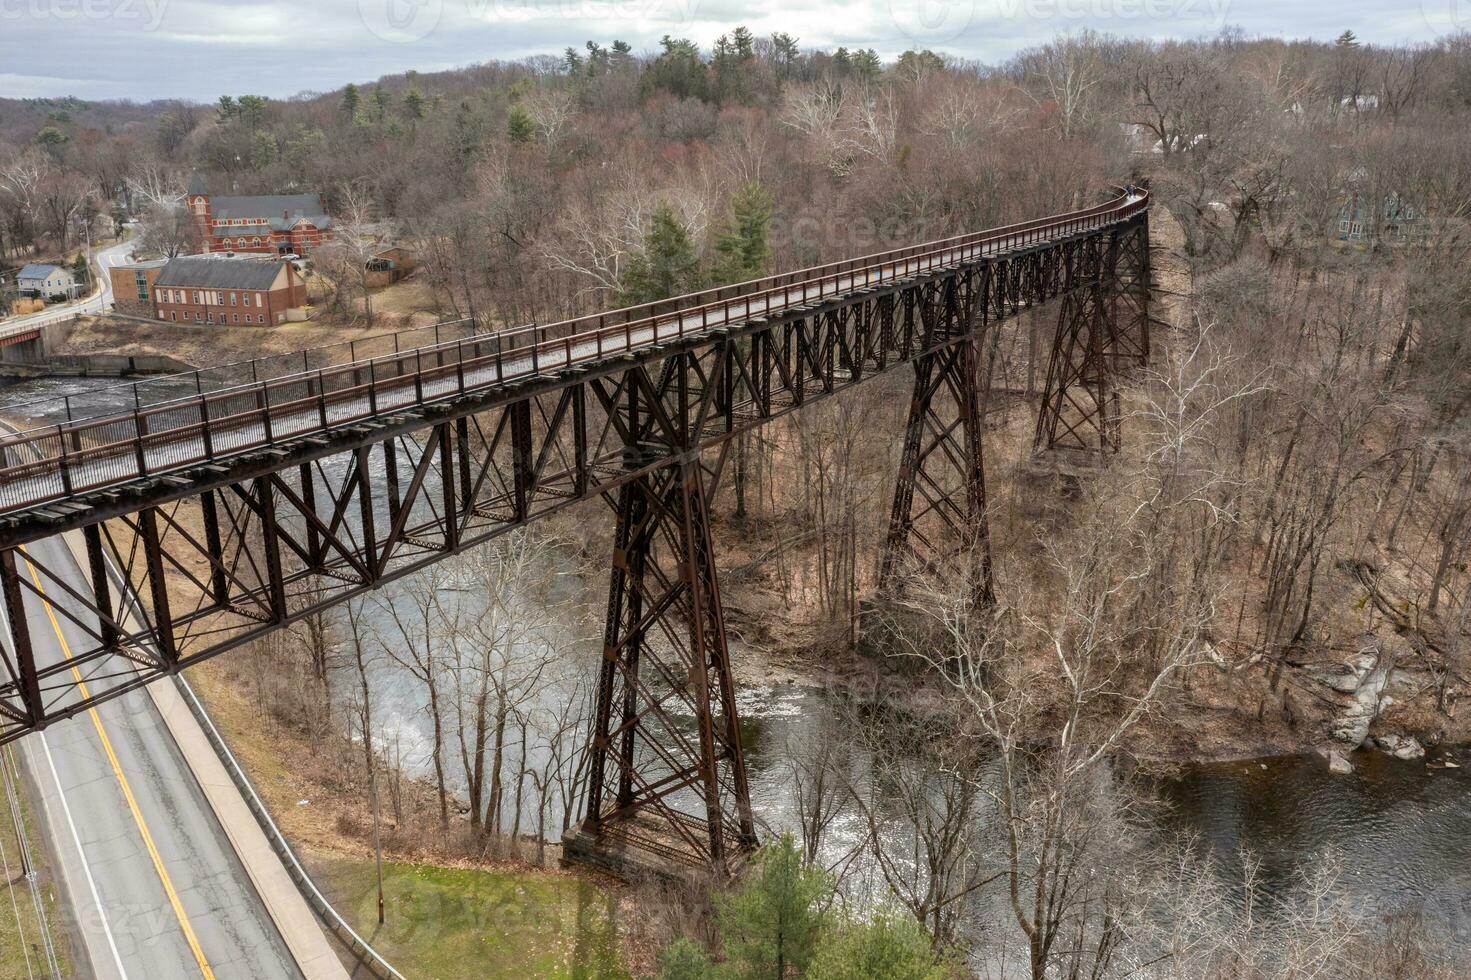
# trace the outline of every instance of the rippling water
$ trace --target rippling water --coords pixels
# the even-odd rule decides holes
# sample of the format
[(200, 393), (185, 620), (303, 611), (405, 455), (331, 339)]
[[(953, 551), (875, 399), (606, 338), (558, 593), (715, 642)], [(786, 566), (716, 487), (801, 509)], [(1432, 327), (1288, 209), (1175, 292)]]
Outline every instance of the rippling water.
[[(1318, 757), (1285, 757), (1183, 766), (1176, 776), (1155, 781), (1159, 794), (1172, 805), (1160, 820), (1163, 829), (1191, 834), (1222, 857), (1218, 871), (1240, 885), (1240, 853), (1249, 853), (1260, 861), (1261, 884), (1269, 892), (1286, 892), (1332, 848), (1343, 869), (1338, 886), (1346, 897), (1371, 909), (1387, 911), (1416, 907), (1443, 923), (1458, 946), (1471, 946), (1471, 754), (1456, 757), (1464, 768), (1435, 768), (1425, 760), (1406, 762), (1375, 752), (1356, 752), (1352, 775), (1332, 775)], [(790, 761), (792, 748), (811, 744), (814, 739), (842, 737), (834, 706), (825, 691), (792, 684), (743, 688), (739, 696), (754, 809), (770, 829), (794, 830)], [(422, 689), (401, 673), (380, 665), (380, 719), (404, 741), (405, 762), (426, 772), (429, 723), (423, 709)], [(127, 389), (97, 390), (118, 384), (115, 379), (44, 378), (0, 388), (0, 414), (20, 402), (69, 396), (88, 409), (129, 408)], [(24, 413), (33, 425), (56, 422), (56, 416), (43, 405)]]
[[(1331, 847), (1342, 866), (1339, 887), (1344, 895), (1377, 911), (1394, 911), (1419, 906), (1426, 914), (1446, 923), (1458, 946), (1471, 945), (1471, 760), (1462, 755), (1463, 768), (1433, 768), (1441, 759), (1402, 761), (1378, 752), (1362, 751), (1350, 754), (1356, 771), (1348, 775), (1332, 775), (1321, 758), (1294, 756), (1229, 763), (1198, 764), (1185, 768), (1180, 776), (1157, 783), (1162, 796), (1174, 805), (1165, 819), (1172, 829), (1193, 833), (1218, 854), (1229, 857), (1245, 850), (1259, 859), (1268, 891), (1289, 889)], [(1221, 872), (1240, 882), (1238, 861), (1221, 861)]]

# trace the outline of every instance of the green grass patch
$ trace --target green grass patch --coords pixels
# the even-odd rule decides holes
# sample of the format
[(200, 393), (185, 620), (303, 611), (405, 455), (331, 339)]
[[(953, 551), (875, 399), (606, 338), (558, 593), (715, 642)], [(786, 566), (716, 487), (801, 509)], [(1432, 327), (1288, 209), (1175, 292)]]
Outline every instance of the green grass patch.
[(594, 884), (574, 877), (530, 872), (488, 871), (385, 862), (386, 925), (377, 926), (376, 880), (372, 861), (335, 856), (312, 861), (319, 880), (352, 926), (404, 975), (442, 980), (506, 978), (565, 978), (569, 980), (627, 980), (628, 974), (619, 963), (614, 898)]
[(49, 976), (50, 966), (45, 958), (41, 933), (43, 916), (50, 935), (62, 976), (71, 976), (66, 942), (62, 926), (62, 911), (57, 908), (58, 890), (52, 881), (38, 826), (23, 783), (11, 779), (10, 756), (0, 770), (0, 779), (6, 779), (17, 794), (24, 831), (35, 866), (35, 885), (41, 897), (42, 911), (39, 915), (34, 904), (31, 882), (21, 876), (20, 853), (8, 797), (4, 787), (0, 785), (0, 847), (4, 860), (0, 862), (0, 980), (26, 980), (30, 976)]

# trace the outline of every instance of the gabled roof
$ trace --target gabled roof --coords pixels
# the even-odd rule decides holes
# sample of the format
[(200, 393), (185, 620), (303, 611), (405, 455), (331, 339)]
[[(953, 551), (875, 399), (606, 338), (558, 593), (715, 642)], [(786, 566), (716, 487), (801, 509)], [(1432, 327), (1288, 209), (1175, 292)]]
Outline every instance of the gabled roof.
[(61, 267), (54, 264), (28, 264), (22, 268), (18, 274), (18, 278), (29, 279), (35, 278), (44, 279), (49, 277), (52, 272), (60, 271), (67, 272)]
[(281, 262), (249, 259), (197, 256), (172, 258), (154, 284), (161, 287), (245, 289), (252, 290), (269, 290), (283, 267)]
[(251, 218), (260, 219), (278, 230), (286, 230), (304, 217), (320, 227), (326, 227), (329, 222), (319, 196), (315, 194), (212, 197), (210, 202), (212, 214), (215, 219)]

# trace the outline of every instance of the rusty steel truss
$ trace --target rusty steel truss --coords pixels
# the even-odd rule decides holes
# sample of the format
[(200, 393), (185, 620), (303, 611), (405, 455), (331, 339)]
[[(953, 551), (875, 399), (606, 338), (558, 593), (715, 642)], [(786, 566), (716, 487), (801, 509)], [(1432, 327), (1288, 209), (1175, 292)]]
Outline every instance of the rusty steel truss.
[[(12, 639), (0, 671), (0, 744), (46, 726), (585, 499), (603, 498), (617, 522), (582, 834), (596, 845), (639, 850), (725, 872), (756, 840), (709, 524), (710, 508), (733, 436), (883, 373), (913, 364), (914, 387), (881, 579), (890, 588), (909, 571), (966, 554), (977, 603), (992, 598), (977, 350), (988, 325), (1055, 298), (1064, 299), (1036, 439), (1039, 451), (1072, 443), (1103, 450), (1117, 446), (1117, 415), (1108, 381), (1119, 362), (1148, 357), (1148, 211), (1133, 205), (1114, 220), (1060, 225), (1030, 242), (873, 281), (858, 288), (476, 391), (465, 387), (466, 363), (436, 368), (460, 373), (460, 393), (332, 427), (323, 401), (322, 430), (88, 493), (0, 522), (0, 578)], [(32, 643), (27, 614), (44, 596), (78, 641), (67, 656)], [(77, 531), (78, 573), (38, 559), (24, 545), (66, 531)]]

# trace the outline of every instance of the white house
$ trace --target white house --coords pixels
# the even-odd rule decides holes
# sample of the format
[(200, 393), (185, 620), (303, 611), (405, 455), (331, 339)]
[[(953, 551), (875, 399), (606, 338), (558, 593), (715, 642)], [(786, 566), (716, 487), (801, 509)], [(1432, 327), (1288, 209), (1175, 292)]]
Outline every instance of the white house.
[(74, 294), (77, 285), (71, 272), (64, 267), (47, 264), (28, 264), (22, 268), (17, 276), (17, 288), (22, 295), (35, 295), (48, 300), (51, 296), (61, 294), (69, 297)]

